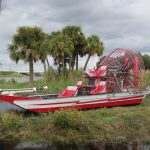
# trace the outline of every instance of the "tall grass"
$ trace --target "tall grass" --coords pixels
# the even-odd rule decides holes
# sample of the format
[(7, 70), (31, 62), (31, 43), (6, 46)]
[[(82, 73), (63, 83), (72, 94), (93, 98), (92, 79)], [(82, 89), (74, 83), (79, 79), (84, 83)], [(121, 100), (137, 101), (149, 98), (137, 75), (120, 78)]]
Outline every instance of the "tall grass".
[[(82, 79), (82, 74), (83, 74), (82, 70), (72, 72), (68, 72), (64, 75), (63, 73), (59, 74), (58, 74), (55, 70), (51, 69), (43, 75), (44, 78), (42, 80), (34, 81), (33, 86), (40, 87), (42, 87), (46, 85), (48, 86), (48, 90), (46, 91), (41, 91), (46, 93), (49, 92), (59, 92), (63, 90), (66, 86), (71, 85), (75, 85), (75, 84), (77, 81)], [(6, 81), (0, 80), (0, 87), (1, 89), (10, 88), (25, 88), (29, 86), (28, 82), (20, 83), (19, 83), (12, 81)]]

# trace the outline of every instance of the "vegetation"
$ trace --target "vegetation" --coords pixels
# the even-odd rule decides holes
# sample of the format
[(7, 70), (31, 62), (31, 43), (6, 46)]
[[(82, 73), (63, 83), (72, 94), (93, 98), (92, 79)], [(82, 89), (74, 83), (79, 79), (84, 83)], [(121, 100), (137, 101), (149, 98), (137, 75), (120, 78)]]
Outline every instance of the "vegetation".
[(87, 38), (87, 45), (86, 52), (88, 55), (88, 57), (84, 66), (84, 70), (86, 70), (87, 65), (91, 56), (97, 54), (99, 56), (101, 56), (103, 52), (104, 48), (104, 46), (102, 42), (100, 40), (96, 35), (93, 35)]
[[(65, 77), (63, 73), (62, 72), (59, 76), (57, 72), (57, 71), (53, 69), (49, 69), (49, 71), (48, 71), (44, 74), (44, 78), (43, 80), (35, 81), (33, 82), (33, 86), (40, 87), (42, 87), (46, 85), (48, 86), (48, 90), (42, 91), (40, 92), (46, 92), (44, 93), (50, 92), (54, 92), (56, 93), (61, 91), (64, 90), (65, 87), (69, 85), (75, 85), (77, 81), (82, 79), (82, 77), (83, 71), (81, 70), (75, 71), (71, 73), (70, 72), (66, 73)], [(0, 80), (0, 87), (1, 89), (10, 88), (8, 89), (15, 88), (26, 88), (28, 86), (28, 82), (20, 83), (15, 82), (12, 80), (13, 81), (8, 81)]]
[(148, 142), (150, 141), (150, 125), (149, 127), (150, 121), (150, 94), (142, 104), (136, 106), (124, 107), (105, 108), (90, 110), (82, 111), (74, 110), (68, 110), (70, 111), (63, 110), (53, 113), (42, 114), (36, 115), (31, 115), (27, 116), (22, 113), (11, 112), (0, 114), (0, 134), (1, 132), (0, 141), (3, 142), (8, 142), (31, 141), (43, 143), (58, 143), (64, 145), (71, 144), (75, 144), (80, 145), (93, 143), (100, 142), (107, 142), (111, 143), (120, 142), (129, 142), (133, 141)]
[(145, 69), (148, 70), (150, 70), (150, 56), (146, 54), (144, 55), (142, 55), (143, 60), (145, 65)]
[(78, 56), (81, 55), (79, 56), (83, 56), (85, 55), (86, 43), (86, 39), (84, 34), (79, 26), (67, 26), (63, 28), (62, 31), (63, 34), (68, 36), (71, 40), (73, 43), (74, 49), (72, 53), (69, 57), (70, 67), (69, 66), (70, 70), (72, 67), (72, 70), (74, 70), (74, 66), (76, 61), (76, 70), (78, 70)]
[(33, 63), (37, 61), (40, 57), (39, 53), (40, 54), (41, 53), (39, 49), (41, 42), (44, 38), (44, 33), (42, 33), (42, 30), (38, 27), (28, 27), (22, 26), (24, 27), (19, 27), (17, 30), (17, 34), (12, 37), (12, 44), (9, 45), (8, 49), (10, 54), (10, 58), (17, 63), (18, 63), (19, 60), (23, 60), (26, 64), (28, 61), (29, 65), (29, 86), (32, 86), (33, 82), (33, 74), (34, 72), (33, 67)]
[(33, 67), (34, 63), (35, 62), (39, 60), (43, 63), (45, 72), (49, 70), (50, 68), (49, 62), (48, 60), (48, 56), (52, 56), (54, 60), (54, 65), (58, 65), (58, 73), (63, 72), (64, 76), (69, 70), (69, 72), (74, 71), (75, 65), (77, 71), (79, 67), (78, 64), (78, 58), (79, 56), (84, 57), (82, 56), (88, 55), (88, 58), (85, 64), (84, 70), (85, 69), (86, 69), (87, 64), (91, 56), (96, 54), (96, 55), (100, 56), (103, 52), (104, 48), (104, 45), (97, 35), (93, 35), (90, 37), (86, 38), (84, 34), (79, 26), (66, 26), (60, 31), (53, 32), (49, 34), (44, 33), (41, 28), (37, 27), (33, 27), (23, 26), (24, 27), (19, 27), (16, 34), (12, 37), (12, 43), (8, 46), (8, 50), (10, 55), (10, 58), (17, 63), (19, 60), (23, 60), (25, 63), (29, 63), (30, 80), (29, 81), (31, 87), (33, 84), (33, 75), (34, 71)]
[[(50, 113), (32, 114), (26, 115), (26, 113), (16, 112), (10, 112), (0, 113), (0, 142), (12, 143), (16, 143), (22, 141), (31, 141), (39, 143), (49, 143), (63, 145), (84, 145), (93, 144), (98, 142), (107, 143), (129, 142), (133, 141), (148, 142), (150, 141), (150, 110), (150, 95), (146, 97), (146, 98), (142, 104), (136, 106), (120, 107), (106, 108), (86, 110), (84, 111), (79, 111), (75, 109), (67, 110), (61, 110), (54, 113)], [(52, 69), (45, 73), (45, 79), (40, 81), (33, 82), (33, 85), (39, 87), (43, 86), (48, 85), (49, 89), (43, 92), (59, 92), (63, 90), (66, 86), (70, 85), (74, 85), (77, 81), (81, 79), (82, 74), (82, 70), (76, 71), (72, 73), (68, 72), (67, 77), (62, 74), (58, 75), (56, 70)], [(10, 82), (0, 81), (0, 88), (22, 88), (27, 86), (27, 83), (14, 83)], [(146, 77), (148, 82), (150, 82), (149, 72)]]

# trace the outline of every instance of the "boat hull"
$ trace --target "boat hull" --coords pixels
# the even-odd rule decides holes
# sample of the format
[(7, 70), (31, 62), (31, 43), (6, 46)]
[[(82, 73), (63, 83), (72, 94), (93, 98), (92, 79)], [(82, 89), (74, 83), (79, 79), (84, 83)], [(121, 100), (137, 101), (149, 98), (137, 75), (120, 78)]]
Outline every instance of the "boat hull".
[(0, 94), (0, 99), (4, 101), (8, 102), (25, 109), (33, 112), (53, 112), (62, 109), (66, 109), (75, 108), (80, 110), (81, 109), (88, 109), (106, 107), (110, 107), (126, 105), (131, 105), (140, 104), (146, 95), (143, 93), (136, 93), (138, 94), (130, 93), (118, 93), (116, 94), (107, 94), (95, 95), (83, 96), (79, 96), (64, 98), (50, 98), (46, 99), (34, 97), (30, 97), (14, 96), (6, 96), (8, 95), (2, 96)]

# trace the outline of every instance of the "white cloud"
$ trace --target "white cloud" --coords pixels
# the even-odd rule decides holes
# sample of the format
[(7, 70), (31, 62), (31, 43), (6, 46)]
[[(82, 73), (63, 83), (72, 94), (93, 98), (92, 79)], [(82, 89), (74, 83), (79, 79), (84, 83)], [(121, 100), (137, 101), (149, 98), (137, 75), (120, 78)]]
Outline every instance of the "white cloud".
[[(148, 0), (98, 0), (60, 0), (28, 0), (24, 1), (18, 0), (5, 0), (3, 2), (4, 8), (0, 16), (0, 56), (1, 54), (0, 61), (1, 63), (5, 62), (8, 66), (11, 65), (13, 69), (19, 68), (19, 65), (16, 65), (9, 60), (9, 56), (7, 50), (7, 45), (11, 40), (11, 35), (15, 34), (17, 26), (27, 25), (32, 26), (37, 25), (42, 27), (45, 32), (50, 32), (54, 31), (59, 30), (64, 26), (70, 24), (80, 25), (86, 35), (97, 34), (103, 41), (105, 45), (105, 54), (114, 49), (118, 47), (134, 49), (144, 53), (149, 52), (150, 46), (149, 42), (150, 36), (150, 1)], [(80, 60), (82, 65), (86, 58)], [(41, 66), (42, 70), (42, 64), (37, 66)]]

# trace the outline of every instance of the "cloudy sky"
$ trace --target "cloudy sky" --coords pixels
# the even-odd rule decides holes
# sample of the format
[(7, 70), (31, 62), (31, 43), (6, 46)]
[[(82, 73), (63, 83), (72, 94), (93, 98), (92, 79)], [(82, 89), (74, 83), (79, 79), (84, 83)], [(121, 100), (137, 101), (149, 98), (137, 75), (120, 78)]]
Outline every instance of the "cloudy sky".
[[(119, 47), (123, 48), (127, 48), (134, 49), (143, 53), (150, 53), (150, 0), (2, 0), (2, 10), (0, 16), (0, 70), (13, 70), (28, 71), (28, 65), (23, 65), (22, 62), (17, 65), (9, 59), (9, 55), (7, 51), (7, 44), (9, 44), (11, 40), (12, 35), (16, 33), (16, 27), (25, 25), (32, 26), (38, 25), (38, 26), (42, 27), (45, 32), (50, 32), (60, 30), (66, 25), (80, 25), (84, 33), (88, 36), (92, 34), (97, 34), (105, 44), (105, 53), (103, 54), (107, 54), (112, 50)], [(35, 65), (35, 71), (43, 70), (43, 66), (39, 63)], [(90, 67), (94, 66), (98, 58), (94, 57), (89, 64)], [(84, 64), (86, 57), (79, 60), (81, 66)], [(50, 59), (51, 65), (54, 63)]]

